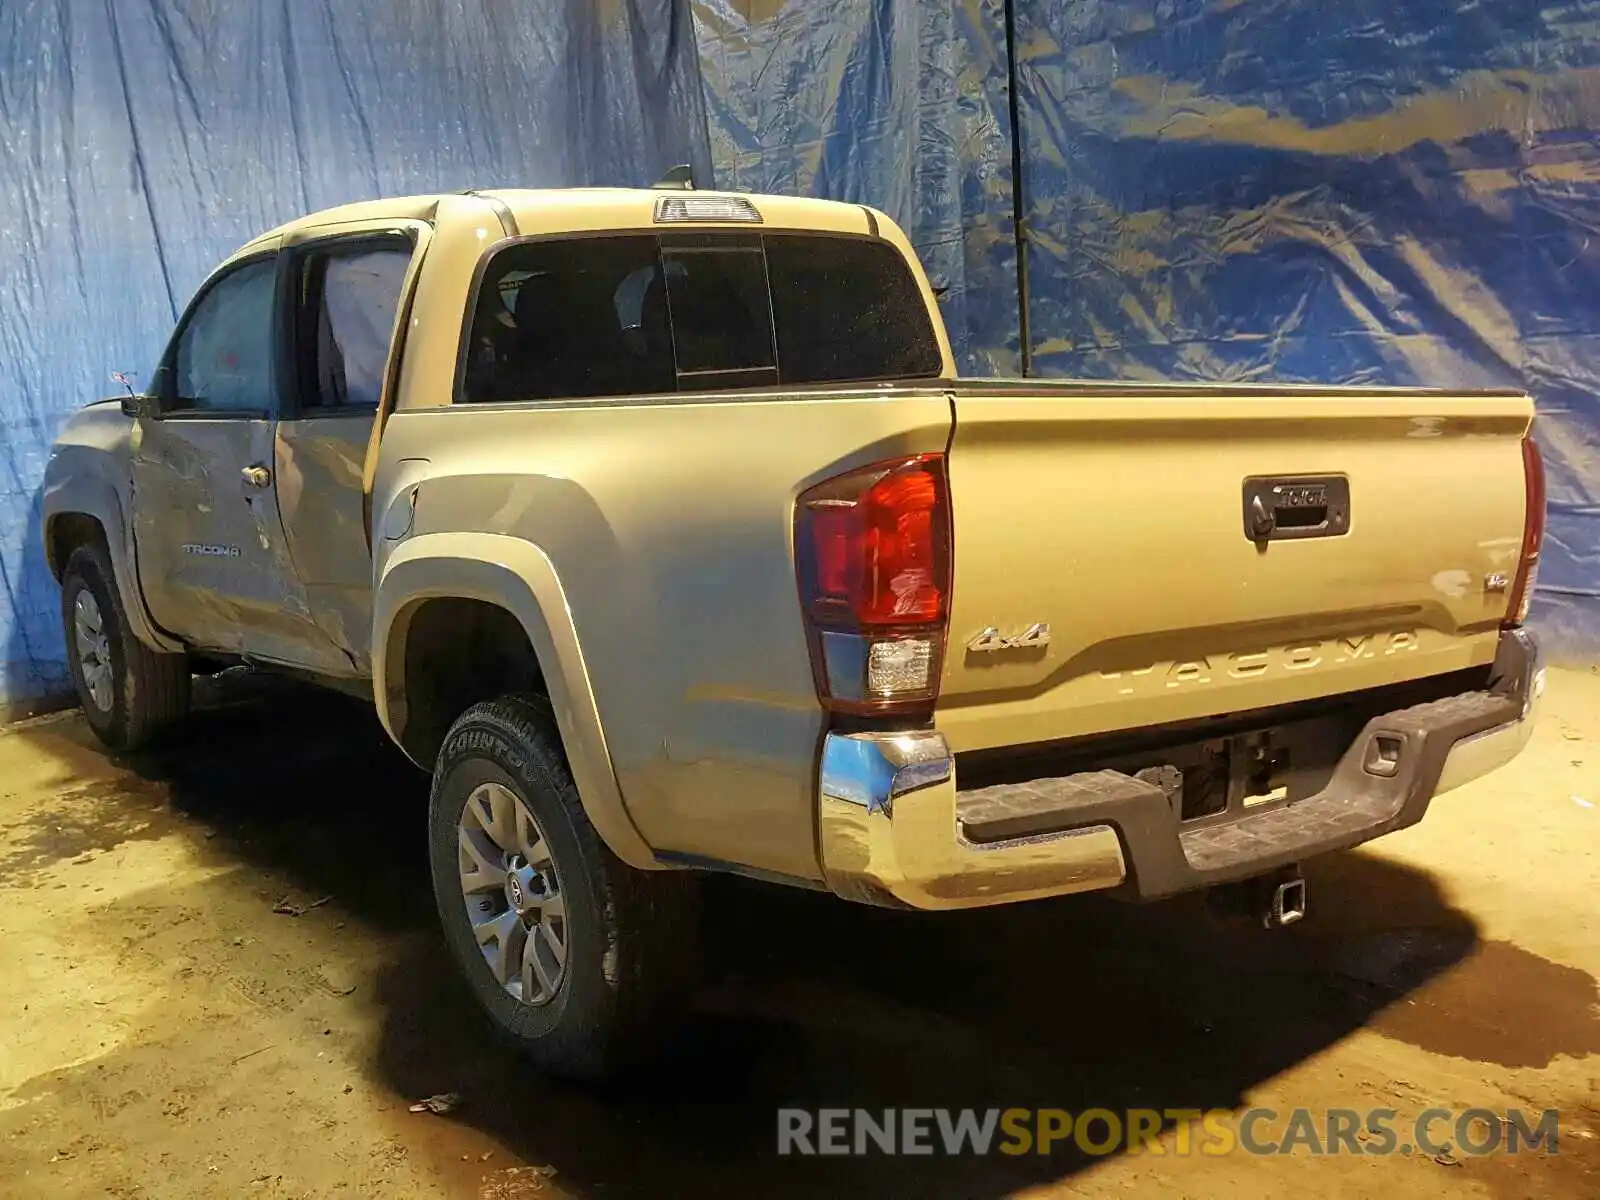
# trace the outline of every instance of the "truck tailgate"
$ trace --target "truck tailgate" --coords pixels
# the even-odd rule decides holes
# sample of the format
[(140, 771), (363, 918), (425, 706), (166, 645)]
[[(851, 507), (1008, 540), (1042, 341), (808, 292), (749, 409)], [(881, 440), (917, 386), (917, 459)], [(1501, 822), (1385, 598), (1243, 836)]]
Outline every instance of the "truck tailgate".
[[(1378, 686), (1492, 662), (1520, 551), (1525, 499), (1520, 442), (1532, 420), (1531, 400), (1516, 393), (1444, 394), (1404, 390), (1184, 387), (963, 381), (952, 388), (955, 423), (948, 459), (954, 531), (953, 601), (936, 723), (957, 751), (1015, 745), (1225, 714)], [(1262, 492), (1273, 526), (1268, 537), (1259, 505), (1251, 527), (1253, 492)]]

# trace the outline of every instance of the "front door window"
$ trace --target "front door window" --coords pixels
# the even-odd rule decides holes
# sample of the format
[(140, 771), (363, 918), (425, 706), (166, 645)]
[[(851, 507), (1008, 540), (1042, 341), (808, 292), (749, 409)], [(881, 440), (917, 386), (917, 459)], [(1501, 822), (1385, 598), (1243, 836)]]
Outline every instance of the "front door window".
[(276, 291), (275, 261), (269, 258), (247, 263), (216, 282), (198, 303), (177, 342), (174, 365), (174, 391), (167, 410), (173, 412), (250, 413), (269, 414), (273, 407), (273, 313)]

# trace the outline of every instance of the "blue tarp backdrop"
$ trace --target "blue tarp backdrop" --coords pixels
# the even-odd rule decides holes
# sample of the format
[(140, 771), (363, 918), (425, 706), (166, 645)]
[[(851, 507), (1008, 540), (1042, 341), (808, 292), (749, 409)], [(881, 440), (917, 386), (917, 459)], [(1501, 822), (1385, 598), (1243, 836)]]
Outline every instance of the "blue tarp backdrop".
[(1020, 149), (1033, 365), (1042, 375), (1520, 385), (1535, 393), (1551, 480), (1551, 525), (1536, 612), (1546, 637), (1570, 658), (1600, 654), (1600, 0), (1013, 0), (1015, 63), (1002, 0), (299, 0), (228, 6), (201, 0), (0, 0), (0, 701), (43, 695), (65, 682), (56, 593), (38, 541), (38, 488), (49, 445), (67, 412), (110, 391), (109, 370), (147, 371), (183, 301), (211, 264), (252, 234), (306, 210), (375, 195), (484, 186), (644, 182), (673, 162), (690, 161), (728, 186), (849, 198), (884, 207), (907, 227), (930, 272), (951, 288), (943, 302), (965, 371), (1016, 374), (1020, 361), (1012, 151)]
[[(1535, 613), (1547, 642), (1567, 658), (1600, 659), (1600, 0), (1012, 0), (1033, 367), (1038, 374), (1126, 378), (1523, 386), (1535, 394), (1550, 481), (1550, 524)], [(837, 196), (880, 204), (907, 228), (930, 270), (952, 283), (949, 316), (965, 370), (1016, 373), (1019, 359), (1008, 54), (1004, 0), (693, 1), (712, 147), (721, 178), (742, 187)]]
[(38, 525), (38, 490), (47, 453), (61, 420), (78, 405), (115, 392), (107, 373), (122, 368), (145, 378), (181, 307), (209, 268), (249, 237), (304, 212), (358, 199), (479, 187), (649, 183), (671, 164), (688, 161), (710, 170), (689, 9), (674, 0), (549, 0), (521, 5), (495, 0), (309, 0), (224, 4), (203, 0), (0, 0), (0, 456), (0, 701), (56, 691), (66, 682), (57, 590), (44, 561)]

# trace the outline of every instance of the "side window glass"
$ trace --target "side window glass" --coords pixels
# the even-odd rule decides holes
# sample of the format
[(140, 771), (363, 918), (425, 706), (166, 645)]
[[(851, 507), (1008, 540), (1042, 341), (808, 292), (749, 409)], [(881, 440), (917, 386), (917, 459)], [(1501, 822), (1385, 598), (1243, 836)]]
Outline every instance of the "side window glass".
[(373, 409), (379, 403), (395, 318), (412, 253), (409, 245), (375, 245), (368, 243), (305, 256), (301, 261), (298, 294), (300, 389), (303, 404), (310, 411)]
[(274, 258), (266, 258), (241, 266), (218, 281), (203, 296), (179, 338), (175, 356), (175, 395), (171, 406), (174, 411), (270, 411), (275, 407), (272, 368), (276, 279)]

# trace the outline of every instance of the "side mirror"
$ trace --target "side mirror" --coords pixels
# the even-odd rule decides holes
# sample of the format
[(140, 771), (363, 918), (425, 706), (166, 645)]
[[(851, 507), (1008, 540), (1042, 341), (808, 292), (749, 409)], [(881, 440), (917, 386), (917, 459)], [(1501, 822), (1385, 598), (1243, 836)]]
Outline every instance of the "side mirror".
[(148, 388), (142, 393), (134, 393), (130, 385), (130, 394), (122, 403), (123, 412), (132, 418), (158, 419), (168, 407), (173, 383), (173, 374), (169, 365), (164, 363), (154, 371)]
[(159, 403), (157, 397), (146, 394), (136, 394), (124, 398), (121, 403), (122, 410), (125, 415), (135, 419), (152, 418), (159, 416)]

